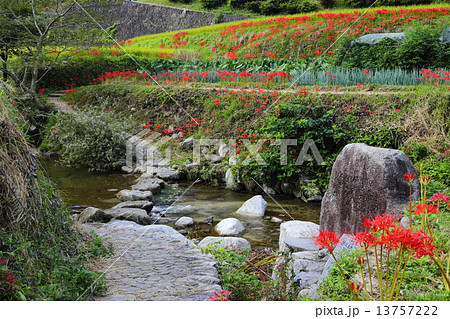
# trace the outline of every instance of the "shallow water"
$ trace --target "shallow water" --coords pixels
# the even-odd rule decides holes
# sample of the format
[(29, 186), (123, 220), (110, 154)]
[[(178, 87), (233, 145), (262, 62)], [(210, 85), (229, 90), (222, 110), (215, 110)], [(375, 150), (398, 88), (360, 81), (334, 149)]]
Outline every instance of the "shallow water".
[[(320, 203), (306, 203), (298, 199), (285, 196), (275, 196), (273, 200), (270, 196), (262, 195), (268, 203), (265, 218), (254, 218), (243, 216), (237, 216), (233, 214), (244, 202), (256, 194), (238, 193), (223, 188), (189, 183), (172, 184), (167, 188), (163, 189), (160, 195), (154, 197), (155, 206), (153, 210), (163, 213), (166, 217), (175, 219), (182, 216), (190, 216), (197, 222), (201, 221), (208, 217), (213, 215), (215, 226), (220, 220), (230, 217), (237, 217), (247, 229), (242, 236), (248, 240), (254, 248), (263, 246), (278, 247), (279, 223), (270, 221), (270, 217), (277, 217), (284, 221), (297, 220), (319, 223)], [(115, 195), (120, 189), (130, 189), (138, 175), (123, 174), (119, 173), (95, 174), (83, 168), (68, 168), (59, 164), (54, 160), (42, 160), (44, 168), (51, 179), (55, 182), (62, 193), (64, 201), (70, 206), (92, 206), (102, 209), (110, 208), (120, 202)], [(212, 226), (195, 224), (197, 225), (188, 232), (188, 237), (199, 240), (207, 236), (217, 236)], [(173, 222), (168, 224), (173, 227)]]

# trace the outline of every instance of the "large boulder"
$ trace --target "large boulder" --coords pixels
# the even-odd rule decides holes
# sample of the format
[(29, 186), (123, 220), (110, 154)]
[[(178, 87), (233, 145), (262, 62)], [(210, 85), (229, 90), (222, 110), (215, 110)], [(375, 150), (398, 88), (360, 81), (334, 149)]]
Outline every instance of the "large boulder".
[(239, 251), (243, 249), (251, 249), (251, 245), (250, 244), (246, 239), (238, 237), (222, 237), (208, 236), (203, 239), (198, 245), (200, 247), (210, 246), (214, 246), (219, 248), (223, 248), (236, 251)]
[(88, 207), (80, 213), (77, 218), (79, 223), (98, 222), (108, 222), (113, 218), (104, 213), (106, 212), (94, 207)]
[(218, 223), (215, 227), (215, 229), (219, 235), (224, 236), (235, 236), (241, 234), (245, 229), (245, 228), (239, 220), (235, 218), (226, 218)]
[(145, 210), (137, 208), (111, 208), (113, 209), (108, 209), (104, 211), (105, 214), (111, 217), (111, 219), (124, 220), (132, 221), (138, 224), (143, 225), (147, 225), (152, 224), (152, 219)]
[[(372, 217), (379, 214), (387, 214), (398, 217), (408, 206), (410, 198), (410, 184), (402, 175), (416, 173), (414, 166), (407, 156), (401, 151), (390, 149), (372, 147), (359, 143), (346, 145), (337, 158), (333, 166), (328, 189), (322, 200), (320, 224), (322, 229), (335, 231), (339, 234), (356, 232), (366, 230), (362, 223), (363, 217)], [(412, 181), (413, 191), (412, 200), (418, 199), (420, 186), (417, 177)]]
[(267, 203), (261, 195), (258, 195), (251, 198), (244, 203), (235, 213), (241, 215), (249, 216), (254, 217), (262, 217), (264, 216), (267, 205)]
[(146, 200), (151, 201), (153, 198), (153, 193), (150, 191), (127, 190), (121, 190), (120, 192), (116, 194), (119, 200), (124, 201), (137, 201)]
[[(299, 221), (289, 221), (283, 222), (280, 226), (279, 249), (281, 251), (289, 251), (289, 247), (288, 242), (289, 244), (294, 238), (301, 239), (306, 239), (311, 241), (318, 236), (319, 232), (319, 225), (311, 222)], [(288, 243), (285, 242), (287, 238)], [(305, 248), (301, 250), (306, 250)]]

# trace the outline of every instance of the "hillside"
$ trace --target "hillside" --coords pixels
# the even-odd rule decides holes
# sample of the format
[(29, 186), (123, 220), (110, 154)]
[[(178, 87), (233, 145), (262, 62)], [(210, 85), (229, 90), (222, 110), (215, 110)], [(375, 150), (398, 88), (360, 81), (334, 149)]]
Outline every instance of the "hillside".
[(448, 4), (443, 6), (391, 7), (353, 10), (349, 9), (324, 11), (315, 13), (248, 20), (241, 23), (232, 23), (215, 25), (191, 30), (146, 36), (131, 39), (126, 42), (125, 48), (160, 49), (160, 57), (182, 58), (186, 60), (202, 60), (206, 61), (225, 58), (229, 60), (237, 59), (244, 61), (262, 59), (303, 59), (309, 57), (331, 59), (336, 55), (339, 45), (347, 39), (354, 39), (363, 35), (373, 33), (400, 32), (406, 31), (419, 24), (440, 27), (448, 26), (450, 8)]

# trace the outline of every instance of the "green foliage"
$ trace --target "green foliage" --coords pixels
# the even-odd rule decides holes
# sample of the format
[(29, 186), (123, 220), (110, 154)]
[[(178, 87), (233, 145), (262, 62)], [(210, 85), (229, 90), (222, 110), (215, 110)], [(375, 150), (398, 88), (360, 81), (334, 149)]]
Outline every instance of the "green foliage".
[(358, 68), (379, 69), (388, 68), (392, 69), (400, 67), (407, 70), (425, 68), (436, 69), (443, 68), (447, 68), (450, 55), (450, 44), (441, 42), (439, 38), (444, 27), (443, 25), (419, 25), (406, 32), (405, 36), (405, 40), (399, 43), (392, 39), (386, 38), (375, 44), (370, 44), (354, 42), (350, 39), (343, 40), (339, 45), (335, 59), (335, 65), (340, 65), (345, 68)]
[(193, 2), (193, 0), (169, 0), (170, 2), (179, 3), (187, 4)]
[(239, 8), (241, 9), (245, 7), (248, 2), (249, 1), (243, 0), (229, 0), (229, 5), (233, 8)]
[(83, 300), (89, 297), (91, 293), (99, 293), (105, 290), (104, 282), (98, 279), (100, 275), (86, 268), (85, 264), (95, 257), (110, 254), (110, 248), (104, 247), (102, 240), (92, 237), (85, 242), (80, 240), (80, 235), (74, 230), (67, 210), (61, 206), (57, 192), (54, 187), (41, 172), (38, 172), (38, 191), (40, 195), (39, 202), (36, 208), (38, 212), (34, 227), (30, 230), (10, 231), (0, 231), (0, 300), (75, 300), (79, 298)]
[(243, 301), (282, 300), (294, 300), (298, 292), (296, 288), (287, 288), (287, 282), (291, 279), (286, 277), (284, 270), (280, 272), (281, 280), (273, 280), (271, 276), (273, 264), (278, 257), (264, 249), (251, 251), (247, 248), (240, 251), (232, 251), (224, 248), (220, 248), (213, 246), (201, 247), (203, 253), (212, 254), (217, 262), (217, 267), (223, 288), (231, 293), (230, 300)]
[(203, 8), (208, 9), (214, 9), (227, 3), (227, 0), (200, 0), (200, 2)]
[(49, 143), (54, 145), (59, 149), (63, 158), (63, 163), (69, 166), (84, 166), (93, 171), (101, 172), (118, 169), (122, 164), (123, 159), (125, 155), (125, 148), (126, 138), (123, 129), (123, 124), (116, 122), (106, 115), (102, 116), (91, 114), (87, 114), (82, 116), (69, 113), (59, 113), (56, 118), (56, 123), (51, 130), (48, 137)]
[(300, 1), (291, 1), (285, 4), (286, 12), (289, 13), (295, 14), (296, 13), (305, 13), (317, 11), (321, 8), (320, 3), (316, 0), (304, 0)]
[(414, 68), (428, 67), (431, 68), (444, 68), (448, 67), (448, 58), (449, 56), (447, 51), (450, 46), (441, 42), (438, 40), (444, 27), (421, 25), (406, 33), (406, 37), (404, 42), (402, 42), (396, 53), (396, 57), (400, 67), (409, 69)]
[(321, 0), (320, 3), (323, 7), (329, 9), (327, 8), (332, 8), (336, 6), (336, 0)]
[[(327, 300), (337, 301), (352, 300), (352, 296), (349, 290), (346, 282), (342, 276), (338, 267), (335, 262), (329, 270), (329, 273), (321, 283), (318, 292), (321, 295)], [(362, 255), (362, 251), (353, 249), (355, 250), (350, 250), (343, 253), (338, 260), (340, 266), (342, 267), (347, 278), (350, 278), (359, 272), (359, 266), (356, 261), (357, 257)]]

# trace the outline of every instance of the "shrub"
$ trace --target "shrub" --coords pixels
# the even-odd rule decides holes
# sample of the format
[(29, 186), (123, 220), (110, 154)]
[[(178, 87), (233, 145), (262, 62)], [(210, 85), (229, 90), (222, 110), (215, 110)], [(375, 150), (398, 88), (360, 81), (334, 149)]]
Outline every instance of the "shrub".
[(56, 118), (56, 124), (51, 130), (48, 138), (49, 142), (57, 147), (61, 152), (63, 159), (63, 163), (69, 166), (84, 166), (90, 169), (88, 170), (100, 172), (114, 170), (120, 167), (125, 154), (125, 149), (126, 137), (122, 131), (123, 125), (115, 122), (106, 116), (92, 115), (87, 114), (82, 116), (69, 113), (59, 113)]
[(227, 3), (227, 1), (225, 0), (200, 0), (200, 2), (203, 8), (208, 9), (214, 9)]
[(235, 8), (244, 8), (248, 2), (249, 1), (243, 0), (230, 0), (229, 3), (230, 7)]
[(281, 0), (267, 0), (262, 2), (261, 1), (259, 8), (260, 12), (265, 15), (274, 15), (279, 13), (282, 12), (282, 7), (283, 1)]
[[(435, 63), (440, 60), (439, 59), (442, 53), (443, 45), (439, 39), (442, 29), (434, 26), (423, 25), (415, 28), (406, 33), (406, 37), (397, 50), (396, 55), (400, 67), (409, 69), (413, 68), (430, 67), (441, 67)], [(441, 65), (444, 67), (449, 66), (448, 65)]]
[(320, 0), (320, 4), (325, 8), (331, 8), (336, 6), (336, 0)]
[(355, 8), (362, 8), (370, 6), (373, 3), (369, 0), (342, 0), (342, 4), (346, 7)]
[(169, 2), (180, 3), (187, 4), (192, 2), (194, 0), (169, 0)]

